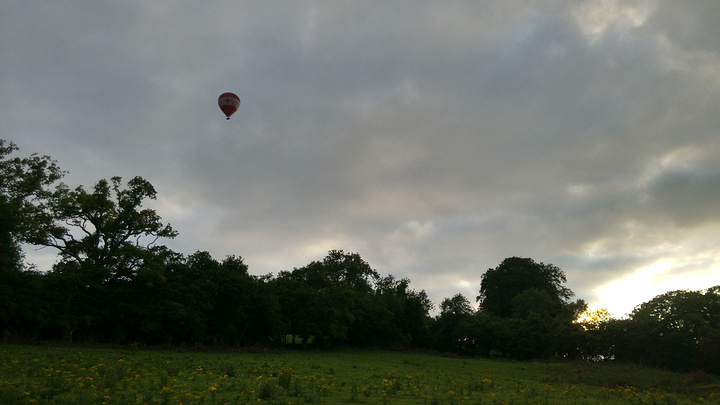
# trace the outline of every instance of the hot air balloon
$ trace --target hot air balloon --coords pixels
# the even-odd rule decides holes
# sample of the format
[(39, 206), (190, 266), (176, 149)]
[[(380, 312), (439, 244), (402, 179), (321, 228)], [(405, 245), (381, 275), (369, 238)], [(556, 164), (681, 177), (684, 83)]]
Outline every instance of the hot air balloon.
[(229, 121), (231, 115), (232, 115), (239, 109), (241, 101), (238, 96), (233, 93), (227, 92), (222, 94), (221, 94), (218, 100), (218, 104), (220, 108)]

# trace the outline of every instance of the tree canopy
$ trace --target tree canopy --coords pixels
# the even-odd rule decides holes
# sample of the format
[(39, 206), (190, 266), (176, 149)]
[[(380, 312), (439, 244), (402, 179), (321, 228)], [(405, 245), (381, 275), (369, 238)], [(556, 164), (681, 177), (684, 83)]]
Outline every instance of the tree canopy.
[(20, 244), (33, 238), (43, 227), (54, 219), (44, 214), (43, 208), (50, 193), (50, 186), (64, 175), (55, 161), (48, 157), (35, 154), (23, 158), (10, 156), (19, 148), (14, 144), (0, 139), (0, 330), (19, 330), (30, 324), (36, 330), (42, 316), (36, 302), (33, 298), (37, 293), (39, 286), (33, 273), (25, 271), (24, 257)]
[[(412, 289), (410, 279), (380, 274), (357, 254), (336, 250), (299, 268), (261, 276), (251, 275), (242, 257), (233, 255), (219, 261), (203, 250), (186, 256), (158, 243), (158, 239), (175, 237), (178, 233), (153, 210), (142, 205), (157, 196), (149, 181), (138, 176), (124, 183), (120, 177), (99, 180), (90, 189), (59, 184), (51, 188), (64, 174), (49, 156), (8, 157), (17, 147), (0, 139), (0, 338), (88, 340), (99, 342), (185, 345), (198, 344), (233, 346), (260, 344), (373, 347), (419, 347), (468, 356), (499, 356), (517, 359), (550, 358), (631, 361), (676, 369), (700, 369), (720, 374), (720, 285), (703, 291), (671, 291), (637, 307), (628, 319), (615, 319), (602, 309), (579, 318), (587, 306), (583, 300), (570, 301), (574, 294), (566, 285), (566, 275), (560, 268), (528, 258), (510, 257), (482, 274), (477, 309), (461, 293), (442, 300), (437, 316), (430, 316), (433, 306), (425, 291)], [(22, 263), (21, 242), (56, 248), (59, 259), (52, 268), (40, 273)]]
[(607, 345), (613, 348), (612, 354), (621, 359), (642, 362), (650, 365), (678, 369), (700, 368), (720, 374), (720, 285), (705, 290), (695, 291), (682, 290), (672, 291), (660, 295), (636, 307), (627, 320), (614, 320), (602, 325)]
[(127, 188), (122, 188), (122, 178), (114, 177), (109, 181), (102, 179), (89, 191), (80, 186), (72, 190), (62, 183), (48, 198), (48, 203), (44, 206), (43, 215), (54, 219), (43, 227), (44, 232), (38, 233), (36, 238), (29, 240), (38, 245), (56, 248), (60, 253), (61, 260), (65, 262), (74, 262), (82, 267), (95, 269), (102, 279), (130, 277), (143, 265), (146, 251), (152, 247), (159, 237), (174, 238), (177, 234), (170, 225), (164, 225), (160, 217), (154, 210), (141, 207), (145, 199), (156, 199), (156, 191), (149, 182), (140, 177), (136, 177), (127, 182)]
[[(572, 291), (563, 285), (567, 280), (564, 272), (559, 268), (550, 264), (538, 263), (529, 258), (512, 257), (505, 259), (498, 267), (489, 269), (482, 275), (480, 291), (477, 299), (483, 310), (498, 316), (508, 318), (518, 311), (522, 311), (521, 306), (526, 305), (528, 300), (535, 305), (539, 302), (543, 302), (549, 310), (556, 311), (574, 295)], [(524, 299), (522, 295), (533, 295)]]
[(18, 150), (17, 146), (10, 142), (0, 139), (0, 272), (12, 268), (18, 269), (21, 265), (21, 252), (18, 243), (34, 240), (39, 231), (55, 218), (46, 214), (45, 208), (46, 202), (51, 193), (50, 186), (58, 180), (65, 174), (49, 156), (40, 156), (36, 154), (23, 158), (9, 156), (14, 152)]

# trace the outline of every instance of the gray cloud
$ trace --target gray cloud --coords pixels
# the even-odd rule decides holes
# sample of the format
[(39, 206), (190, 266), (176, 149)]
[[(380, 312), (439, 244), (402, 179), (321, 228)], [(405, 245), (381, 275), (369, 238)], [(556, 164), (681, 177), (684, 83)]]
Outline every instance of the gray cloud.
[[(512, 255), (527, 256), (562, 267), (578, 297), (597, 301), (597, 289), (662, 260), (677, 264), (658, 278), (689, 276), (718, 283), (718, 218), (720, 62), (717, 29), (720, 13), (715, 2), (514, 1), (480, 4), (463, 2), (363, 4), (238, 2), (230, 5), (212, 1), (196, 4), (129, 2), (114, 4), (75, 1), (62, 5), (12, 2), (0, 4), (0, 118), (3, 138), (17, 143), (25, 153), (37, 152), (53, 156), (69, 172), (67, 183), (89, 185), (103, 177), (142, 175), (157, 187), (160, 199), (152, 204), (181, 234), (167, 245), (184, 253), (208, 249), (213, 255), (242, 254), (254, 272), (263, 273), (298, 267), (322, 257), (330, 248), (356, 251), (381, 273), (411, 278), (415, 287), (427, 290), (435, 302), (460, 291), (473, 300), (482, 272)], [(243, 102), (233, 119), (226, 122), (214, 103), (218, 94), (234, 90)]]

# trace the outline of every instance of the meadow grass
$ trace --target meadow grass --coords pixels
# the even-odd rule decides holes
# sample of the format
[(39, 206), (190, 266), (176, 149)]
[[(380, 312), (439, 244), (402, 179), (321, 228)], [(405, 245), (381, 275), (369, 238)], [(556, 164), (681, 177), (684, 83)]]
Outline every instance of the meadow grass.
[(451, 358), (434, 355), (385, 351), (316, 351), (190, 352), (72, 347), (0, 345), (0, 404), (241, 404), (258, 403), (281, 404), (336, 404), (340, 403), (395, 404), (660, 404), (720, 403), (720, 378), (705, 374), (683, 374), (626, 364), (569, 362), (553, 363)]

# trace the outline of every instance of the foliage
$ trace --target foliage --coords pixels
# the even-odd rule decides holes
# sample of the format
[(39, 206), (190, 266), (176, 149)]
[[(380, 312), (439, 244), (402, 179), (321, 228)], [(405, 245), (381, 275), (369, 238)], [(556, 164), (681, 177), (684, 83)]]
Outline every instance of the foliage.
[(114, 176), (109, 182), (104, 179), (97, 182), (90, 192), (80, 186), (71, 191), (65, 184), (60, 184), (49, 199), (44, 214), (53, 219), (39, 238), (30, 241), (38, 245), (58, 248), (62, 262), (76, 262), (81, 270), (90, 272), (94, 282), (126, 279), (135, 275), (147, 258), (146, 253), (159, 238), (174, 238), (177, 234), (170, 225), (164, 225), (159, 215), (150, 208), (141, 209), (145, 199), (156, 199), (156, 191), (149, 182), (140, 177), (136, 177), (127, 182), (127, 188), (122, 188), (122, 179)]
[[(541, 310), (555, 313), (559, 311), (563, 303), (565, 303), (574, 295), (571, 290), (562, 285), (567, 281), (563, 271), (557, 267), (549, 264), (538, 263), (529, 258), (510, 257), (504, 260), (499, 266), (484, 273), (481, 280), (481, 287), (477, 299), (483, 310), (504, 318), (509, 318), (517, 315), (517, 311), (523, 311), (522, 305), (526, 306), (527, 302), (536, 302), (543, 306)], [(534, 296), (522, 298), (521, 294), (531, 294)]]
[(43, 209), (46, 199), (50, 193), (49, 186), (64, 175), (54, 160), (47, 156), (32, 155), (25, 158), (9, 156), (18, 149), (15, 144), (0, 139), (0, 330), (5, 334), (21, 334), (36, 328), (41, 321), (42, 315), (35, 304), (39, 286), (37, 274), (30, 272), (24, 272), (23, 254), (19, 244), (32, 238), (51, 218), (43, 214)]
[(568, 301), (575, 294), (563, 285), (566, 280), (564, 272), (556, 266), (536, 262), (528, 258), (511, 257), (504, 260), (498, 267), (483, 273), (480, 294), (477, 298), (481, 308), (474, 314), (467, 300), (461, 294), (441, 303), (441, 313), (436, 320), (434, 342), (436, 348), (463, 354), (478, 355), (498, 355), (522, 360), (534, 358), (572, 358), (580, 356), (579, 348), (582, 340), (581, 329), (574, 321), (586, 308), (584, 300)]
[(281, 336), (290, 336), (294, 343), (296, 336), (301, 339), (303, 346), (307, 344), (312, 336), (314, 344), (350, 344), (362, 346), (373, 345), (418, 345), (425, 341), (431, 304), (424, 291), (417, 292), (409, 288), (410, 281), (405, 279), (398, 280), (391, 276), (382, 278), (356, 253), (346, 253), (341, 250), (333, 250), (321, 261), (314, 261), (304, 267), (290, 271), (282, 271), (271, 282), (279, 298), (285, 332)]
[(0, 403), (76, 404), (81, 403), (125, 404), (132, 403), (172, 403), (195, 404), (262, 403), (279, 404), (325, 403), (461, 404), (494, 403), (624, 404), (648, 403), (685, 404), (703, 402), (716, 403), (720, 379), (708, 376), (701, 379), (696, 376), (621, 364), (599, 363), (548, 363), (448, 358), (422, 354), (379, 351), (319, 351), (233, 352), (217, 353), (95, 349), (76, 347), (37, 347), (0, 345)]
[[(24, 158), (16, 157), (10, 159), (9, 155), (18, 150), (15, 144), (0, 139), (0, 214), (1, 212), (0, 229), (5, 239), (9, 233), (14, 241), (27, 241), (35, 238), (40, 229), (53, 219), (44, 212), (46, 200), (51, 194), (50, 186), (65, 174), (49, 156), (40, 156), (34, 153), (29, 157)], [(0, 262), (0, 268), (4, 268), (3, 262)], [(8, 241), (3, 239), (4, 244)]]
[(477, 354), (472, 346), (478, 342), (471, 342), (470, 338), (474, 333), (474, 329), (477, 329), (477, 325), (474, 321), (474, 311), (468, 299), (461, 294), (457, 294), (451, 298), (447, 298), (442, 301), (440, 305), (440, 313), (436, 318), (432, 328), (433, 340), (433, 347), (443, 352), (454, 352), (468, 355)]
[(288, 327), (287, 334), (300, 336), (305, 344), (311, 335), (317, 343), (347, 340), (348, 331), (355, 319), (353, 312), (358, 296), (369, 292), (371, 279), (377, 277), (377, 273), (357, 254), (346, 254), (341, 251), (330, 251), (322, 262), (315, 261), (291, 272), (285, 271), (279, 273), (277, 285), (282, 291), (281, 305)]
[(612, 348), (611, 354), (619, 360), (643, 362), (650, 365), (682, 370), (697, 368), (720, 374), (720, 285), (703, 291), (692, 291), (682, 290), (667, 292), (635, 308), (629, 319), (611, 321), (605, 326), (606, 334), (606, 345)]
[[(186, 256), (156, 243), (160, 239), (178, 235), (153, 209), (143, 208), (144, 201), (157, 198), (154, 186), (139, 176), (123, 185), (121, 177), (100, 180), (90, 189), (59, 184), (53, 191), (48, 188), (64, 174), (49, 157), (8, 158), (18, 148), (0, 139), (0, 336), (4, 340), (62, 339), (68, 342), (91, 342), (185, 346), (210, 345), (216, 347), (296, 344), (330, 347), (350, 346), (360, 347), (425, 348), (466, 356), (496, 356), (517, 359), (579, 359), (629, 361), (682, 370), (697, 369), (720, 374), (720, 286), (703, 291), (672, 291), (638, 307), (628, 319), (612, 319), (606, 312), (584, 313), (587, 306), (583, 300), (570, 301), (574, 293), (564, 285), (567, 277), (559, 267), (512, 256), (482, 275), (477, 311), (461, 293), (441, 301), (437, 317), (429, 316), (433, 306), (424, 290), (412, 290), (410, 279), (382, 276), (357, 254), (331, 249), (325, 258), (291, 270), (263, 276), (251, 275), (241, 256), (229, 256), (220, 262), (202, 250)], [(22, 265), (21, 241), (58, 249), (59, 259), (50, 272), (41, 273)], [(273, 397), (271, 380), (265, 382), (263, 399)]]
[(272, 323), (277, 319), (278, 305), (273, 294), (269, 292), (263, 279), (249, 275), (241, 257), (230, 256), (220, 263), (205, 252), (198, 252), (186, 257), (165, 249), (154, 249), (153, 254), (137, 272), (126, 280), (108, 282), (92, 285), (86, 283), (77, 268), (78, 264), (74, 262), (58, 265), (55, 270), (47, 275), (46, 299), (54, 315), (45, 329), (45, 337), (122, 343), (139, 342), (150, 344), (186, 344), (245, 345), (257, 343), (276, 333), (277, 326)]

